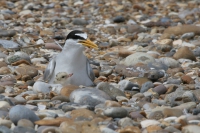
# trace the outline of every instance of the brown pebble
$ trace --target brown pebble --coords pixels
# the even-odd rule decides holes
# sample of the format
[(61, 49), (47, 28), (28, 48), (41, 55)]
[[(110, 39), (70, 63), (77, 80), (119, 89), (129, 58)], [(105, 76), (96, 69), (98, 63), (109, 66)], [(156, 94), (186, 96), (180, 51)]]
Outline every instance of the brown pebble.
[(164, 94), (167, 92), (167, 88), (162, 84), (160, 85), (159, 85), (152, 89), (153, 91), (158, 93), (159, 95)]
[(181, 78), (182, 82), (186, 84), (190, 84), (194, 83), (194, 81), (191, 77), (187, 75), (185, 75), (181, 76)]
[(185, 46), (180, 48), (179, 48), (177, 52), (173, 55), (174, 59), (178, 60), (179, 59), (184, 58), (185, 59), (189, 59), (195, 61), (196, 61), (196, 58), (192, 51), (188, 48), (190, 47)]
[(60, 93), (62, 96), (66, 96), (69, 97), (72, 91), (73, 91), (79, 88), (78, 86), (72, 85), (69, 85), (65, 86), (61, 89)]
[(163, 113), (165, 117), (175, 116), (179, 117), (179, 116), (183, 115), (183, 114), (182, 110), (173, 108), (165, 108), (164, 110), (163, 108)]

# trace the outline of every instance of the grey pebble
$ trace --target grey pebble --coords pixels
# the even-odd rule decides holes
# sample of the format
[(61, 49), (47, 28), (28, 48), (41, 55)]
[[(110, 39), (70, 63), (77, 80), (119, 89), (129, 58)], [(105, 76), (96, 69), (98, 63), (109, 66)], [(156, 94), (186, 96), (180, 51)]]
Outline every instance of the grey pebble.
[(19, 44), (16, 43), (12, 41), (4, 40), (0, 39), (0, 46), (1, 44), (4, 48), (9, 49), (18, 49), (19, 48)]
[(200, 47), (195, 48), (193, 51), (192, 51), (195, 56), (200, 56)]
[(36, 131), (32, 128), (26, 127), (16, 126), (15, 128), (14, 126), (13, 133), (28, 133), (26, 132), (31, 133), (36, 133)]
[(112, 85), (108, 84), (110, 83), (105, 82), (101, 82), (95, 87), (98, 89), (103, 91), (110, 96), (112, 100), (116, 100), (116, 97), (119, 96), (125, 96), (125, 95), (121, 90), (117, 88)]
[(117, 133), (117, 132), (109, 128), (105, 127), (101, 129), (101, 132), (104, 133)]
[(123, 91), (124, 92), (126, 90), (132, 90), (133, 87), (138, 87), (136, 88), (140, 87), (138, 85), (131, 82), (127, 80), (122, 80), (117, 84), (121, 87), (119, 89)]
[(184, 33), (181, 37), (181, 39), (189, 39), (193, 37), (194, 37), (195, 33), (194, 35), (194, 32), (190, 32), (188, 33)]
[(75, 25), (87, 25), (89, 23), (84, 19), (78, 18), (74, 18), (72, 23)]
[(154, 87), (154, 85), (151, 81), (147, 81), (149, 82), (144, 82), (146, 83), (142, 84), (140, 91), (142, 93), (143, 93), (149, 90), (149, 89)]
[(11, 131), (8, 127), (4, 126), (0, 126), (0, 133), (13, 133), (12, 130)]
[(83, 88), (81, 89), (77, 89), (73, 91), (70, 95), (70, 101), (76, 103), (83, 105), (96, 106), (98, 104), (103, 103), (107, 100), (111, 100), (110, 96), (103, 91), (93, 88)]
[(110, 108), (106, 108), (104, 111), (104, 115), (108, 116), (109, 117), (118, 118), (122, 118), (127, 116), (128, 114), (127, 110), (121, 107), (108, 107)]
[(16, 31), (14, 30), (2, 30), (1, 28), (0, 33), (0, 37), (13, 37), (16, 33)]
[(179, 85), (183, 82), (179, 79), (169, 78), (167, 80), (167, 84), (175, 84)]
[(27, 119), (33, 122), (37, 121), (38, 119), (39, 121), (39, 117), (31, 110), (27, 108), (22, 105), (18, 105), (13, 107), (12, 107), (10, 111), (9, 112), (9, 117), (12, 122), (16, 124), (17, 124), (17, 122), (21, 119)]

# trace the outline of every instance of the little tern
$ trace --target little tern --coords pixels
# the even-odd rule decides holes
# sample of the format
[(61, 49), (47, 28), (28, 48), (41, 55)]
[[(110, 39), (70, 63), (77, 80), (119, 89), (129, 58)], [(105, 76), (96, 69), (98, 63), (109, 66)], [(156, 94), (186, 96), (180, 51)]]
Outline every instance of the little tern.
[(69, 74), (65, 72), (59, 72), (58, 74), (57, 72), (54, 82), (55, 84), (59, 84), (63, 85), (67, 83), (66, 82), (70, 79), (67, 78), (70, 78), (73, 74), (74, 73)]
[(59, 72), (73, 73), (74, 74), (70, 78), (66, 78), (66, 82), (62, 85), (66, 85), (70, 84), (75, 85), (92, 86), (94, 85), (93, 80), (94, 82), (95, 77), (92, 69), (87, 58), (83, 53), (83, 52), (85, 48), (84, 46), (92, 48), (98, 48), (98, 46), (87, 38), (87, 34), (81, 31), (77, 30), (73, 30), (67, 35), (65, 43), (63, 48), (61, 52), (56, 56), (52, 58), (47, 67), (44, 73), (43, 77), (44, 81), (50, 83), (54, 83), (56, 76)]

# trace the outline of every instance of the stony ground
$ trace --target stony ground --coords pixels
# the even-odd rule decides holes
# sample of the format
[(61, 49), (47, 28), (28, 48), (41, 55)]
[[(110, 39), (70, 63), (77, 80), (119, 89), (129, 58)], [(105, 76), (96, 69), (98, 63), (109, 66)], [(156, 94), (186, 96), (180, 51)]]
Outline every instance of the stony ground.
[[(76, 0), (0, 0), (0, 77), (0, 132), (5, 133), (36, 133), (124, 133), (199, 133), (200, 129), (200, 78), (199, 63), (200, 51), (200, 2), (196, 0), (191, 1), (177, 0), (87, 0), (80, 1)], [(71, 85), (65, 86), (45, 83), (37, 80), (42, 76), (47, 65), (52, 56), (60, 52), (60, 48), (55, 44), (57, 42), (63, 45), (67, 34), (73, 29), (78, 29), (88, 33), (89, 38), (99, 46), (98, 50), (90, 49), (86, 49), (85, 54), (89, 59), (96, 77), (95, 82), (97, 87), (87, 87)]]

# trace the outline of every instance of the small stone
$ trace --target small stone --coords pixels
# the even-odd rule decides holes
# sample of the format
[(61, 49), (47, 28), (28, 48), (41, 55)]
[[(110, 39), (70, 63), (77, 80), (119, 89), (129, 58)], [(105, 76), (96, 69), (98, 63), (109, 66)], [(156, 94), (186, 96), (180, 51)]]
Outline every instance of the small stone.
[(67, 120), (69, 121), (65, 121), (61, 123), (59, 128), (61, 132), (66, 133), (77, 133), (75, 132), (80, 133), (81, 132), (81, 128), (80, 125), (79, 125), (75, 123), (71, 120)]
[(9, 108), (10, 106), (8, 102), (4, 101), (0, 101), (0, 108)]
[(62, 117), (58, 117), (55, 119), (51, 118), (53, 119), (44, 119), (33, 122), (38, 125), (47, 126), (60, 126), (61, 123), (68, 120), (70, 118)]
[(199, 133), (200, 127), (197, 125), (188, 125), (183, 127), (182, 128), (182, 132), (185, 133)]
[(70, 102), (69, 97), (63, 96), (57, 95), (59, 96), (56, 96), (51, 99), (52, 101), (57, 100), (61, 101), (62, 102)]
[(167, 88), (162, 84), (160, 85), (159, 85), (152, 89), (153, 91), (159, 94), (159, 95), (164, 94), (167, 92)]
[(122, 61), (121, 60), (120, 64), (123, 64), (127, 66), (136, 65), (138, 63), (140, 63), (147, 64), (151, 62), (155, 62), (155, 59), (153, 57), (149, 56), (150, 55), (145, 53), (139, 52), (135, 52), (137, 53), (132, 54), (127, 57)]
[(18, 15), (22, 16), (27, 15), (32, 13), (31, 10), (24, 10), (18, 13), (20, 14)]
[(65, 86), (61, 89), (60, 94), (63, 96), (69, 97), (71, 93), (75, 90), (79, 88), (78, 86), (72, 85), (67, 85)]
[(72, 23), (75, 25), (87, 25), (89, 23), (84, 19), (78, 18), (74, 18)]
[(17, 126), (21, 127), (19, 126), (24, 127), (29, 127), (34, 129), (34, 125), (30, 120), (26, 119), (21, 119), (17, 122)]
[(11, 128), (12, 121), (0, 118), (0, 122), (1, 120), (0, 125), (1, 126), (5, 126), (9, 128)]
[(194, 102), (186, 102), (188, 103), (184, 103), (178, 106), (174, 107), (174, 108), (182, 110), (186, 109), (187, 110), (192, 109), (196, 107), (196, 103)]
[(195, 61), (196, 61), (196, 58), (192, 51), (188, 48), (190, 47), (185, 46), (183, 47), (182, 47), (179, 49), (178, 50), (173, 56), (175, 59), (182, 59), (180, 58), (189, 59)]
[(124, 117), (126, 118), (123, 118), (118, 121), (118, 125), (123, 128), (130, 126), (133, 126), (134, 125), (134, 121), (128, 117)]
[(194, 35), (194, 32), (190, 32), (188, 33), (184, 33), (181, 37), (181, 39), (192, 39), (190, 38), (194, 37), (195, 33)]
[(89, 105), (94, 107), (95, 106), (98, 104), (103, 103), (107, 100), (111, 100), (111, 98), (104, 92), (100, 90), (93, 88), (83, 88), (81, 89), (77, 89), (73, 91), (70, 95), (70, 100), (71, 102), (78, 103), (82, 105)]
[(192, 91), (185, 91), (182, 96), (183, 103), (184, 101), (185, 103), (188, 102), (195, 102), (196, 100)]
[(149, 90), (149, 89), (154, 87), (154, 85), (151, 81), (147, 81), (149, 82), (144, 82), (146, 83), (142, 84), (140, 91), (142, 93), (143, 93)]
[(190, 84), (194, 83), (194, 81), (191, 77), (187, 75), (185, 75), (181, 76), (181, 78), (182, 82), (186, 84)]
[(110, 83), (104, 82), (99, 83), (96, 87), (98, 89), (103, 91), (107, 94), (114, 100), (115, 100), (117, 96), (125, 96), (125, 95), (121, 90), (117, 88), (112, 85), (108, 84)]
[(12, 107), (10, 111), (9, 112), (9, 117), (12, 122), (16, 124), (17, 124), (18, 121), (22, 119), (27, 119), (33, 122), (37, 121), (38, 119), (39, 121), (39, 117), (35, 115), (35, 113), (31, 110), (21, 105), (17, 105), (13, 107)]
[(117, 133), (117, 132), (109, 128), (105, 127), (104, 128), (100, 128), (101, 132), (104, 133)]
[(13, 128), (14, 132), (19, 133), (27, 133), (25, 132), (31, 133), (35, 133), (35, 130), (31, 128), (27, 127), (16, 126), (15, 128), (14, 126), (14, 130)]
[(16, 31), (14, 30), (2, 30), (1, 28), (0, 33), (0, 37), (13, 37), (16, 33)]
[(0, 126), (0, 132), (5, 133), (12, 133), (14, 132), (7, 127), (5, 126)]
[(153, 111), (147, 116), (149, 120), (150, 119), (153, 119), (158, 120), (164, 118), (164, 113), (163, 115), (162, 111)]
[(39, 126), (37, 130), (38, 133), (42, 133), (51, 132), (53, 133), (59, 130), (59, 128), (55, 126)]
[(120, 91), (121, 89), (124, 93), (125, 90), (132, 90), (133, 87), (138, 87), (138, 85), (137, 84), (133, 84), (133, 83), (127, 80), (121, 80), (118, 84), (120, 87)]
[(105, 103), (105, 106), (108, 107), (120, 107), (121, 106), (118, 102), (114, 101), (107, 100)]
[(183, 115), (183, 114), (182, 110), (174, 108), (164, 108), (163, 111), (164, 116), (167, 117), (174, 116), (178, 117), (182, 115)]
[(144, 120), (142, 121), (141, 122), (141, 127), (143, 128), (147, 128), (149, 126), (155, 125), (159, 125), (161, 123), (155, 120)]
[(180, 63), (174, 59), (169, 57), (164, 57), (157, 59), (162, 63), (166, 65), (170, 68), (176, 68), (180, 66)]
[(193, 50), (193, 54), (196, 56), (200, 56), (200, 47), (197, 47), (197, 48)]
[(106, 108), (104, 111), (104, 115), (108, 116), (109, 117), (118, 118), (122, 118), (127, 116), (128, 114), (127, 110), (121, 107), (108, 107), (110, 108)]
[(118, 16), (114, 18), (113, 17), (113, 21), (116, 23), (124, 22), (125, 20), (126, 19), (122, 16)]
[(141, 133), (141, 129), (140, 131), (139, 127), (135, 126), (127, 126), (129, 127), (125, 127), (124, 129), (119, 130), (119, 133)]
[(181, 131), (176, 128), (172, 126), (168, 126), (163, 130), (165, 130), (169, 132), (174, 132), (181, 133)]
[(95, 117), (95, 113), (94, 112), (87, 109), (86, 109), (82, 108), (84, 109), (80, 109), (72, 110), (71, 113), (71, 117), (75, 119), (79, 118), (77, 117), (82, 117), (90, 119), (93, 119)]
[(134, 111), (136, 112), (132, 112), (129, 114), (131, 118), (135, 120), (136, 119), (141, 119), (145, 118), (141, 113), (140, 115), (140, 111)]
[(20, 45), (19, 44), (12, 41), (4, 40), (0, 39), (0, 46), (1, 44), (4, 48), (9, 49), (18, 49)]

